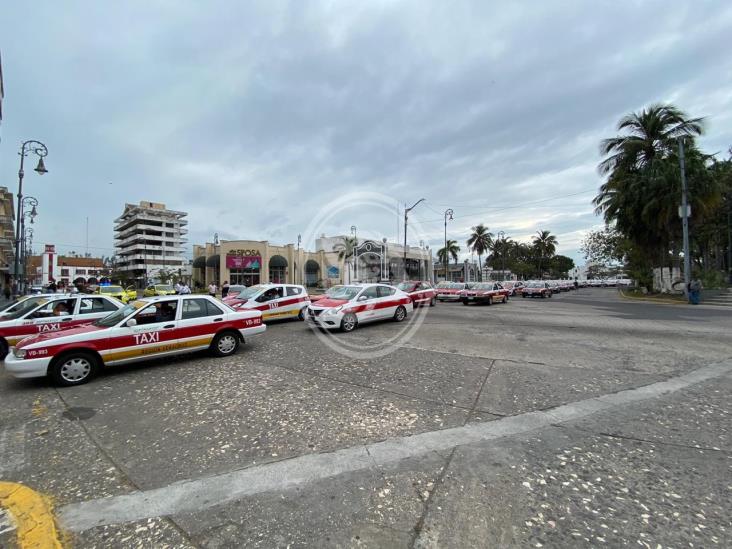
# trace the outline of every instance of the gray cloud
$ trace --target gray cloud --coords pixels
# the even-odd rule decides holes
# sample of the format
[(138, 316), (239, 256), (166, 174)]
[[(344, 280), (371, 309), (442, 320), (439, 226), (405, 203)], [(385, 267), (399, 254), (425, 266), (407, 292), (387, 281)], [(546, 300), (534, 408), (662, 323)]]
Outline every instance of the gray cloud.
[(14, 190), (18, 143), (23, 139), (40, 138), (50, 147), (47, 177), (28, 176), (26, 191), (42, 200), (36, 241), (83, 247), (86, 215), (89, 219), (92, 251), (111, 254), (113, 221), (126, 201), (155, 200), (190, 212), (191, 242), (200, 242), (214, 235), (293, 242), (316, 211), (343, 193), (364, 188), (394, 196), (395, 214), (354, 209), (322, 230), (340, 234), (356, 223), (361, 233), (397, 238), (396, 202), (428, 200), (412, 213), (414, 242), (423, 239), (436, 246), (442, 241), (442, 211), (449, 206), (457, 212), (448, 235), (463, 242), (471, 226), (480, 222), (524, 239), (542, 227), (559, 235), (560, 251), (575, 256), (581, 232), (598, 223), (589, 202), (601, 181), (595, 171), (598, 141), (611, 133), (619, 116), (657, 100), (674, 100), (690, 114), (709, 116), (709, 132), (702, 145), (710, 151), (725, 150), (731, 144), (732, 66), (727, 50), (732, 8), (722, 1), (689, 4), (660, 2), (546, 2), (523, 6), (483, 2), (288, 2), (234, 3), (127, 2), (113, 7), (92, 2), (57, 3), (50, 1), (5, 7), (0, 32), (7, 89), (0, 156), (3, 183)]

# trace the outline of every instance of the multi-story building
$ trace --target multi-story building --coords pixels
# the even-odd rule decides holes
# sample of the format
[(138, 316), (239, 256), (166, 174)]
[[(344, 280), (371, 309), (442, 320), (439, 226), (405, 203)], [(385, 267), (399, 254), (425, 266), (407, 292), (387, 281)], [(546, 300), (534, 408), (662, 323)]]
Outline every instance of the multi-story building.
[(167, 209), (165, 204), (142, 201), (138, 204), (126, 204), (122, 215), (115, 220), (116, 269), (121, 272), (127, 274), (129, 278), (137, 280), (139, 286), (146, 285), (148, 281), (158, 279), (163, 272), (176, 276), (189, 264), (185, 256), (185, 248), (187, 229), (187, 213)]
[(10, 277), (14, 259), (14, 245), (15, 239), (14, 226), (14, 205), (12, 193), (5, 187), (0, 187), (0, 278), (1, 286), (10, 283)]

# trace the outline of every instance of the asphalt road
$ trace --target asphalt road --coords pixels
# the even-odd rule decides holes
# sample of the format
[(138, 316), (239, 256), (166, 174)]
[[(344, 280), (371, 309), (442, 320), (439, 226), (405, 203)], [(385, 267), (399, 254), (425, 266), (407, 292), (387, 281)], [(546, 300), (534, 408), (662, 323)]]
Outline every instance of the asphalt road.
[[(0, 373), (0, 479), (23, 484), (51, 497), (65, 543), (78, 547), (511, 547), (584, 547), (591, 545), (658, 547), (729, 547), (732, 543), (732, 344), (732, 313), (722, 308), (651, 304), (620, 299), (613, 289), (585, 289), (544, 300), (514, 299), (504, 305), (466, 307), (447, 303), (428, 309), (411, 336), (383, 357), (351, 358), (339, 354), (298, 321), (274, 324), (227, 360), (196, 356), (112, 369), (88, 385), (65, 389), (52, 388), (43, 380), (15, 380)], [(364, 327), (335, 338), (376, 353), (400, 325), (388, 322)], [(0, 546), (14, 546), (16, 531), (0, 513)]]

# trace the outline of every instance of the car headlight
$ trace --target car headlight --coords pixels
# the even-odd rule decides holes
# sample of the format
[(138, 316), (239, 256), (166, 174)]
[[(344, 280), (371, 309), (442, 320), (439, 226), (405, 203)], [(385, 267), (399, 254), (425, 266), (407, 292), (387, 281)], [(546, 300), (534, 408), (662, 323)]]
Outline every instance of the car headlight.
[(343, 306), (342, 305), (328, 310), (326, 314), (330, 315), (334, 315), (340, 312), (343, 308)]
[(14, 348), (13, 351), (14, 356), (19, 359), (24, 359), (26, 355), (26, 350), (24, 349)]

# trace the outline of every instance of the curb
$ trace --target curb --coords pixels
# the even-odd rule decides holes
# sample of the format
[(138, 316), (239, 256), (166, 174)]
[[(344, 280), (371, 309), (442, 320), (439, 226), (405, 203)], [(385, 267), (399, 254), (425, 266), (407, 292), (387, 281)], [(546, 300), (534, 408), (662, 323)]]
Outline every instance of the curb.
[(671, 305), (688, 305), (688, 303), (682, 301), (665, 298), (649, 298), (638, 296), (633, 296), (625, 294), (622, 290), (618, 290), (619, 295), (625, 299), (641, 301), (648, 303), (673, 304)]
[(17, 544), (22, 549), (63, 549), (56, 526), (50, 503), (44, 496), (33, 490), (20, 484), (0, 481), (0, 506), (8, 510), (17, 527)]

